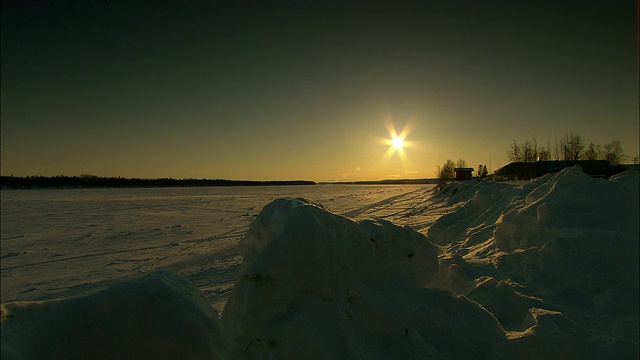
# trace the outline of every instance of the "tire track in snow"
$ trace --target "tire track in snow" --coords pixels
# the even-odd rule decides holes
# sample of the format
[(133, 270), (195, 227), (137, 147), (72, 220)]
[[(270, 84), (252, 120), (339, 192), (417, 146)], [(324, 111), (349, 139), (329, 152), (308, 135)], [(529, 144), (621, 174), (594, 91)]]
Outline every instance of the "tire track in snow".
[(340, 215), (355, 219), (363, 219), (368, 218), (388, 220), (398, 225), (409, 226), (416, 231), (426, 234), (429, 227), (440, 217), (456, 210), (458, 206), (446, 203), (446, 198), (442, 198), (435, 196), (435, 185), (431, 187), (416, 189), (416, 190), (394, 196), (344, 212)]
[(375, 211), (380, 211), (397, 205), (397, 202), (401, 199), (405, 198), (408, 196), (412, 196), (411, 199), (415, 201), (417, 196), (413, 195), (418, 192), (423, 192), (425, 189), (416, 189), (416, 190), (387, 198), (377, 202), (365, 205), (361, 207), (349, 210), (342, 213), (341, 215), (351, 218), (359, 218), (365, 216), (371, 216), (371, 214), (376, 217), (381, 217), (375, 215)]

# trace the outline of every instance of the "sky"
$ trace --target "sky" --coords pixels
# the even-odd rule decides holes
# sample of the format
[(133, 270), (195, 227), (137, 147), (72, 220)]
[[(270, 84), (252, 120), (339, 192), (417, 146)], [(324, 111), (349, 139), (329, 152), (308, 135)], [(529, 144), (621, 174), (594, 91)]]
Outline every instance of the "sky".
[[(1, 175), (92, 175), (103, 176), (283, 180), (344, 181), (435, 177), (437, 166), (448, 160), (464, 159), (471, 168), (486, 164), (491, 172), (507, 164), (509, 143), (535, 138), (540, 146), (572, 132), (597, 145), (619, 140), (630, 159), (638, 155), (639, 99), (637, 2), (632, 0), (600, 1), (254, 1), (1, 1)], [(394, 133), (404, 138), (404, 146), (398, 150), (389, 143)]]

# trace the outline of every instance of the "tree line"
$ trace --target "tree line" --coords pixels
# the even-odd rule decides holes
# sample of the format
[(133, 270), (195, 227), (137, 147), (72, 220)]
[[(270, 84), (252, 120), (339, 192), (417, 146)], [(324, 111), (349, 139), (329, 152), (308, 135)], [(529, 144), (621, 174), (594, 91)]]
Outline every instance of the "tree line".
[(552, 144), (548, 139), (546, 146), (540, 146), (534, 138), (519, 142), (514, 139), (507, 152), (509, 161), (529, 163), (539, 161), (562, 160), (567, 161), (590, 160), (605, 160), (611, 165), (618, 165), (629, 158), (624, 152), (620, 141), (615, 140), (607, 144), (602, 145), (591, 142), (587, 145), (583, 138), (580, 135), (569, 132), (559, 139), (555, 138)]
[(316, 182), (302, 180), (280, 181), (259, 181), (237, 180), (215, 179), (176, 179), (170, 178), (148, 179), (113, 177), (100, 177), (92, 175), (68, 176), (61, 175), (52, 177), (38, 176), (28, 176), (24, 177), (6, 176), (0, 176), (0, 186), (12, 188), (69, 188), (104, 187), (110, 188), (127, 187), (196, 187), (219, 186), (261, 186), (284, 185), (314, 185)]

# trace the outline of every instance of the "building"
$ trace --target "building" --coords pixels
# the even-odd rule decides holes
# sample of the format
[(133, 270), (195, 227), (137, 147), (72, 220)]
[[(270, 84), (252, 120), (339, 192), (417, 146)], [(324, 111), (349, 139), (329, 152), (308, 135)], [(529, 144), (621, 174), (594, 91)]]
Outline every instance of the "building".
[(606, 160), (590, 160), (568, 161), (557, 160), (559, 161), (541, 161), (529, 163), (517, 162), (508, 164), (494, 172), (494, 178), (500, 180), (527, 180), (541, 176), (549, 173), (558, 172), (567, 167), (571, 167), (577, 165), (581, 167), (585, 173), (593, 177), (602, 178), (606, 178), (626, 170), (623, 166), (617, 165), (610, 165)]
[(467, 180), (471, 179), (473, 170), (475, 169), (471, 168), (454, 168), (455, 176), (455, 180)]

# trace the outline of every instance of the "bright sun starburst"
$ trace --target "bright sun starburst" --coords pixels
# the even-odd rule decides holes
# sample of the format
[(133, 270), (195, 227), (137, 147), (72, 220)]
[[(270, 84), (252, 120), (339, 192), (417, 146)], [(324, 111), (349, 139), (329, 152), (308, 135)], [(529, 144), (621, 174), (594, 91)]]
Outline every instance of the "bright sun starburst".
[(380, 138), (381, 142), (389, 146), (383, 158), (390, 159), (396, 154), (404, 162), (408, 160), (407, 157), (406, 150), (415, 146), (414, 141), (408, 141), (407, 138), (411, 130), (412, 121), (408, 121), (400, 132), (397, 131), (393, 121), (389, 120), (386, 125), (388, 132), (388, 138)]
[(404, 142), (402, 138), (397, 136), (392, 139), (392, 146), (397, 150), (399, 150), (403, 148)]

